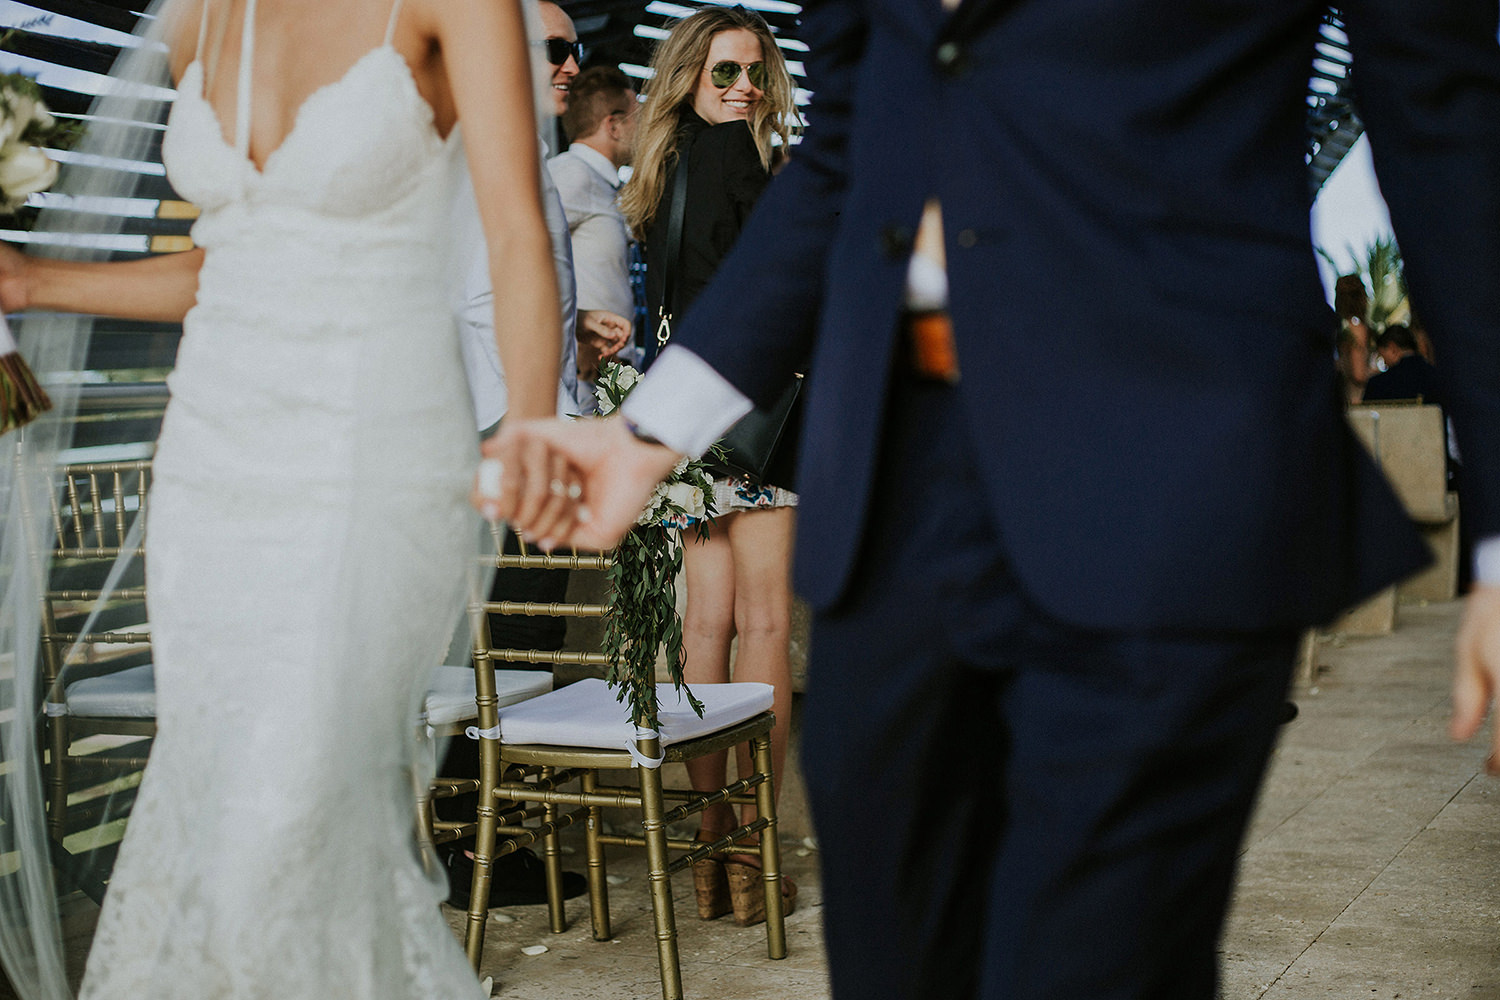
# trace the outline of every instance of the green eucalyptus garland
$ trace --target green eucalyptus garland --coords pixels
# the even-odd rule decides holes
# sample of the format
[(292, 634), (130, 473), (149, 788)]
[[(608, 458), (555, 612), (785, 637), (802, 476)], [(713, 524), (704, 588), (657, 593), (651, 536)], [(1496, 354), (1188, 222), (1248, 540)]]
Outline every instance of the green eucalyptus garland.
[[(689, 704), (700, 717), (704, 708), (683, 680), (682, 622), (676, 608), (676, 580), (682, 566), (683, 532), (690, 530), (707, 539), (714, 508), (711, 484), (703, 461), (684, 459), (657, 489), (637, 521), (616, 548), (608, 576), (611, 587), (603, 647), (609, 662), (606, 678), (620, 702), (628, 704), (632, 721), (641, 728), (659, 730), (656, 667), (658, 652), (664, 650), (668, 675), (675, 688), (686, 693)], [(601, 367), (596, 394), (602, 415), (616, 411), (641, 376), (631, 366), (609, 362)]]

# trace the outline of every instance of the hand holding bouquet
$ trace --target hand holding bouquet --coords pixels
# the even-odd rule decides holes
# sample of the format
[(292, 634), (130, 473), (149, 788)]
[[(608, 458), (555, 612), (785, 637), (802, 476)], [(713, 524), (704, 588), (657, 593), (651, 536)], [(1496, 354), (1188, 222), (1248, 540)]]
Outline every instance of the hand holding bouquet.
[[(43, 151), (42, 145), (60, 136), (64, 130), (43, 104), (40, 88), (34, 80), (18, 73), (0, 74), (0, 213), (13, 213), (27, 202), (28, 196), (48, 189), (57, 179), (58, 164)], [(19, 353), (17, 343), (0, 313), (0, 434), (30, 422), (51, 407), (50, 400)]]

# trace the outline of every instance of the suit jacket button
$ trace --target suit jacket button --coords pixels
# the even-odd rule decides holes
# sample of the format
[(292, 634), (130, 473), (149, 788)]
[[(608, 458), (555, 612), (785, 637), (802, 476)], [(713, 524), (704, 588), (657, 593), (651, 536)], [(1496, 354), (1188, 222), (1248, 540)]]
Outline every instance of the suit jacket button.
[(959, 231), (956, 235), (956, 241), (959, 246), (966, 249), (974, 247), (978, 243), (978, 238), (975, 230), (966, 228)]
[(901, 260), (910, 255), (914, 244), (914, 234), (908, 227), (893, 224), (883, 228), (880, 235), (882, 249), (887, 258), (893, 260)]
[(935, 62), (939, 70), (948, 75), (956, 75), (963, 70), (965, 53), (963, 48), (958, 42), (950, 40), (944, 42), (938, 46), (934, 53)]

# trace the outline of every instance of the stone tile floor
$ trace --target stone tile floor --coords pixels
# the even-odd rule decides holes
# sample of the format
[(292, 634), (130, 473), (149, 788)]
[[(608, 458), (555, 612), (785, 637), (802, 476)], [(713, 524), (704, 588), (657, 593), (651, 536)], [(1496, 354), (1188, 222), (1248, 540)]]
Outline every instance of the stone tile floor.
[(1223, 944), (1223, 996), (1228, 1000), (1331, 997), (1377, 1000), (1428, 997), (1500, 1000), (1500, 781), (1483, 775), (1484, 737), (1456, 746), (1446, 736), (1451, 639), (1458, 619), (1457, 603), (1401, 607), (1397, 632), (1389, 636), (1320, 643), (1317, 678), (1294, 693), (1301, 715), (1285, 729), (1244, 847), (1236, 899)]
[[(656, 942), (641, 852), (613, 848), (608, 860), (611, 877), (619, 883), (609, 887), (614, 938), (604, 943), (593, 940), (586, 896), (567, 902), (568, 930), (561, 935), (550, 932), (544, 905), (491, 911), (481, 973), (494, 979), (493, 996), (509, 1000), (650, 1000), (661, 996)], [(737, 1000), (782, 1000), (786, 998), (827, 998), (830, 994), (822, 938), (820, 895), (817, 883), (815, 853), (787, 843), (782, 866), (800, 887), (796, 911), (786, 919), (788, 957), (774, 961), (768, 958), (764, 925), (740, 929), (729, 915), (708, 923), (697, 919), (690, 873), (673, 879), (674, 903), (685, 994), (689, 997), (733, 998)], [(463, 914), (443, 907), (456, 934), (462, 934)], [(581, 871), (582, 844), (568, 862)], [(546, 953), (529, 955), (522, 951), (544, 945)]]
[[(1223, 1000), (1416, 1000), (1500, 1000), (1500, 781), (1482, 776), (1483, 744), (1453, 745), (1445, 737), (1451, 642), (1459, 607), (1457, 603), (1402, 608), (1400, 624), (1393, 636), (1322, 643), (1317, 650), (1318, 677), (1294, 691), (1301, 715), (1284, 729), (1243, 853), (1237, 896), (1222, 947)], [(570, 929), (560, 936), (549, 933), (544, 906), (492, 911), (483, 970), (500, 1000), (652, 1000), (660, 996), (653, 929), (643, 876), (632, 851), (613, 851), (610, 872), (626, 879), (610, 888), (615, 940), (593, 942), (584, 899), (569, 902)], [(674, 882), (686, 995), (719, 1000), (820, 1000), (830, 996), (822, 936), (816, 850), (785, 837), (785, 866), (801, 887), (797, 912), (787, 920), (790, 956), (781, 962), (766, 959), (763, 929), (736, 927), (728, 917), (709, 923), (696, 920), (688, 876)], [(79, 895), (64, 910), (72, 970), (79, 972), (97, 910)], [(444, 908), (457, 935), (463, 915)], [(569, 861), (581, 870), (581, 845)], [(522, 952), (539, 944), (547, 951), (532, 955)], [(11, 994), (0, 981), (0, 1000)]]
[[(1283, 735), (1245, 845), (1237, 895), (1222, 949), (1223, 1000), (1458, 998), (1500, 1000), (1500, 781), (1482, 776), (1482, 745), (1453, 746), (1445, 737), (1450, 646), (1458, 604), (1402, 608), (1400, 626), (1393, 636), (1322, 642), (1317, 649), (1318, 677), (1293, 692), (1302, 712)], [(616, 938), (604, 943), (592, 941), (584, 899), (569, 902), (570, 930), (551, 935), (542, 906), (493, 912), (483, 972), (495, 980), (494, 995), (502, 1000), (649, 1000), (660, 996), (652, 923), (643, 879), (629, 851), (611, 854), (611, 871), (630, 878), (610, 890)], [(728, 917), (708, 924), (695, 918), (689, 877), (679, 877), (674, 886), (686, 995), (724, 1000), (819, 1000), (830, 995), (821, 939), (817, 854), (803, 845), (787, 844), (787, 867), (801, 887), (798, 910), (788, 921), (789, 958), (768, 961), (761, 929), (738, 929)], [(528, 956), (521, 949), (538, 944), (548, 951)], [(461, 915), (447, 911), (457, 933)], [(581, 847), (569, 860), (581, 868)]]

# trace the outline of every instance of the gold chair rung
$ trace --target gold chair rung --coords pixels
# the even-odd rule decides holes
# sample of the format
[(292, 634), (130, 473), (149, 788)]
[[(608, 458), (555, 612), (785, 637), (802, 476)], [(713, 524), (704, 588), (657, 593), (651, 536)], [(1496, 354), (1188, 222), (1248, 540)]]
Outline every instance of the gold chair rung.
[(573, 618), (602, 617), (608, 612), (608, 606), (600, 604), (520, 602), (506, 601), (487, 601), (477, 605), (472, 610), (504, 615), (563, 617)]

